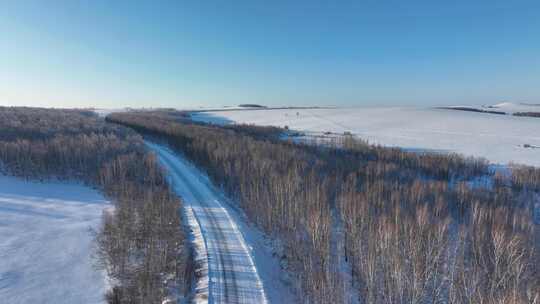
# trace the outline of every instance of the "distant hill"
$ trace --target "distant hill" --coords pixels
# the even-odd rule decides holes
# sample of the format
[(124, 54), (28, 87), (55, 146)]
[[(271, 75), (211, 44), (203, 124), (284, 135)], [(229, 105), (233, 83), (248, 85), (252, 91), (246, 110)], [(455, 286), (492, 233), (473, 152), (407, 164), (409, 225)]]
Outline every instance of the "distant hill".
[(438, 109), (454, 110), (463, 111), (477, 112), (493, 114), (499, 114), (504, 115), (507, 113), (500, 111), (487, 110), (483, 109), (470, 107), (458, 106), (453, 106), (451, 107), (438, 107)]
[(239, 107), (246, 108), (267, 108), (266, 106), (255, 104), (240, 104)]

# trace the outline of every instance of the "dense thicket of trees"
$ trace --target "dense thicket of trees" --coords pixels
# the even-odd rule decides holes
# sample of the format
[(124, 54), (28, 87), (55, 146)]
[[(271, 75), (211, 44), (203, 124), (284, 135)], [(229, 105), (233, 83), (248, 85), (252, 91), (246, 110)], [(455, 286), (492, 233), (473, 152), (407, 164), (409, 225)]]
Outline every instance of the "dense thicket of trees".
[(170, 116), (131, 113), (121, 114), (116, 113), (106, 118), (110, 121), (120, 122), (147, 134), (158, 136), (163, 135), (171, 145), (184, 153), (192, 160), (207, 170), (209, 176), (240, 204), (248, 216), (269, 234), (283, 240), (285, 256), (292, 274), (298, 276), (296, 282), (298, 288), (305, 291), (307, 302), (318, 303), (340, 302), (339, 273), (329, 262), (330, 254), (330, 211), (328, 187), (320, 186), (331, 181), (325, 177), (325, 164), (319, 160), (311, 153), (301, 148), (262, 140), (256, 140), (247, 134), (255, 132), (256, 128), (227, 129), (180, 123)]
[(268, 233), (282, 241), (289, 269), (296, 277), (297, 287), (306, 303), (337, 303), (345, 300), (341, 269), (332, 258), (332, 229), (344, 225), (345, 235), (341, 242), (363, 303), (538, 303), (540, 297), (538, 268), (533, 259), (535, 248), (531, 208), (538, 191), (538, 170), (522, 168), (510, 176), (490, 172), (486, 161), (453, 155), (411, 153), (400, 150), (373, 146), (346, 136), (329, 145), (307, 145), (279, 140), (280, 129), (249, 126), (219, 127), (188, 123), (173, 112), (112, 113), (107, 120), (129, 126), (146, 135), (163, 139), (206, 170), (211, 178), (236, 200), (250, 218)]
[(538, 274), (534, 259), (534, 228), (528, 199), (520, 199), (521, 195), (501, 186), (492, 190), (472, 188), (465, 183), (458, 183), (449, 187), (448, 182), (409, 180), (394, 181), (382, 170), (361, 170), (349, 177), (343, 186), (340, 199), (342, 215), (347, 227), (347, 252), (360, 283), (361, 292), (368, 303), (532, 303), (532, 299), (540, 300)]
[(512, 169), (512, 184), (516, 190), (522, 189), (526, 189), (536, 191), (540, 191), (540, 169), (532, 167), (524, 166), (518, 166)]
[(107, 293), (108, 303), (161, 303), (169, 293), (169, 288), (177, 288), (187, 293), (191, 272), (190, 256), (186, 246), (179, 215), (180, 201), (171, 192), (155, 157), (144, 149), (142, 138), (133, 131), (123, 127), (109, 124), (91, 112), (75, 110), (59, 110), (32, 108), (0, 108), (0, 168), (6, 173), (29, 178), (49, 178), (77, 180), (98, 188), (114, 202), (114, 210), (104, 214), (102, 227), (95, 237), (100, 266), (104, 266), (113, 282), (113, 289)]
[(540, 112), (517, 112), (512, 115), (518, 116), (533, 117), (540, 117)]

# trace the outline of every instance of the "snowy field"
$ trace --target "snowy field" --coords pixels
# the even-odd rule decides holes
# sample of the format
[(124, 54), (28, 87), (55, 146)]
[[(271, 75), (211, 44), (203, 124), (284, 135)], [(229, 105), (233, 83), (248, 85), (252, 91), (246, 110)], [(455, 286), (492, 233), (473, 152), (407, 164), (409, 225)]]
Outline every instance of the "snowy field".
[[(416, 151), (456, 152), (469, 156), (483, 157), (494, 163), (503, 164), (514, 163), (540, 166), (540, 118), (521, 117), (443, 109), (389, 107), (387, 108), (344, 108), (322, 109), (293, 109), (201, 112), (191, 114), (194, 120), (220, 124), (235, 123), (242, 123), (282, 127), (287, 126), (291, 129), (305, 132), (309, 135), (318, 135), (328, 132), (342, 134), (347, 131), (371, 143), (399, 147)], [(499, 109), (511, 112), (540, 107), (532, 105), (515, 105), (507, 103), (498, 105)]]
[(110, 206), (100, 194), (89, 188), (78, 185), (57, 183), (37, 183), (0, 175), (0, 302), (13, 304), (20, 303), (104, 303), (103, 297), (106, 286), (104, 273), (93, 268), (92, 251), (92, 236), (89, 229), (98, 227), (103, 209)]

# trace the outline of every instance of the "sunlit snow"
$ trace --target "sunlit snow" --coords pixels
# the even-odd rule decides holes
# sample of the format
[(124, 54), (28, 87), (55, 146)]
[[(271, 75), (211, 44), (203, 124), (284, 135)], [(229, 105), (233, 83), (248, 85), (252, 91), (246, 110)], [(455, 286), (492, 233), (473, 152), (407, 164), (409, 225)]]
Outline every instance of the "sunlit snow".
[(42, 183), (30, 182), (11, 177), (0, 176), (0, 302), (13, 304), (20, 303), (104, 303), (104, 294), (106, 285), (104, 273), (93, 268), (92, 249), (92, 236), (90, 228), (97, 228), (100, 222), (102, 211), (110, 206), (100, 194), (89, 188), (78, 185), (58, 183)]
[[(426, 108), (380, 107), (373, 108), (295, 109), (227, 111), (193, 113), (192, 119), (220, 124), (239, 123), (285, 127), (314, 134), (323, 134), (330, 131), (339, 134), (348, 132), (371, 143), (400, 147), (411, 150), (421, 150), (441, 152), (455, 152), (470, 156), (483, 157), (494, 163), (507, 164), (511, 162), (536, 166), (540, 166), (540, 118), (521, 117), (444, 109)], [(522, 106), (503, 104), (493, 110), (502, 109), (512, 111), (525, 108), (529, 109), (536, 106)]]

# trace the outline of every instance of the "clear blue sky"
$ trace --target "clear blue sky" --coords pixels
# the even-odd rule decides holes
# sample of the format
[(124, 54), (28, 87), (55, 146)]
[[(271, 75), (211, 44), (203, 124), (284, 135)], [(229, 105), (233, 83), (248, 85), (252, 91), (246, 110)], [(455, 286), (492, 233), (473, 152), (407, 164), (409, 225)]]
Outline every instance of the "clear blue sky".
[(0, 104), (69, 107), (171, 106), (175, 107), (235, 105), (241, 103), (259, 103), (269, 105), (423, 105), (495, 103), (504, 100), (519, 102), (540, 102), (540, 1), (463, 1), (316, 1), (71, 1), (41, 1), (9, 0), (0, 2)]

